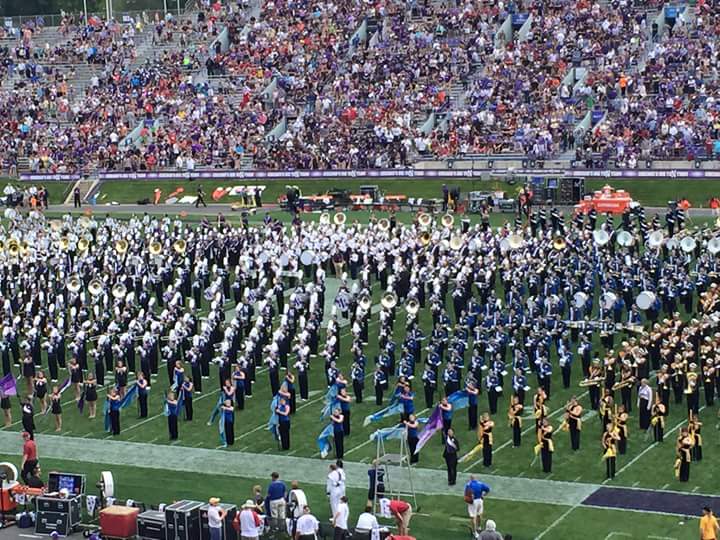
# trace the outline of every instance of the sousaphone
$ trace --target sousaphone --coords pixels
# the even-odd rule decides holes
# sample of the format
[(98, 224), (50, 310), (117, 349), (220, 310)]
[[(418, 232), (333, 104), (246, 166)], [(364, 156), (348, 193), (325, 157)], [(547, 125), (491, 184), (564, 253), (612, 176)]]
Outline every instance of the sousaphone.
[(344, 225), (347, 219), (347, 217), (345, 213), (339, 212), (340, 213), (336, 213), (333, 217), (333, 223), (338, 226)]
[(425, 228), (430, 226), (431, 222), (432, 222), (432, 218), (429, 214), (425, 213), (421, 213), (418, 218), (418, 223), (420, 226)]
[(66, 286), (68, 290), (73, 293), (79, 292), (82, 286), (81, 281), (77, 275), (72, 275), (68, 280)]
[(128, 241), (124, 239), (121, 239), (115, 242), (115, 249), (118, 254), (122, 255), (126, 253), (128, 251), (129, 245)]
[(409, 299), (406, 303), (405, 308), (408, 314), (413, 315), (417, 314), (420, 308), (419, 302), (413, 298)]
[(389, 230), (390, 226), (390, 222), (387, 218), (383, 218), (379, 220), (377, 225), (379, 230), (381, 231), (385, 231)]
[(397, 305), (398, 299), (396, 294), (392, 292), (387, 292), (382, 296), (381, 303), (384, 308), (389, 309), (393, 309)]
[(453, 215), (451, 214), (445, 214), (441, 219), (441, 224), (446, 228), (452, 228), (454, 224), (455, 219)]
[(173, 243), (173, 248), (176, 253), (182, 255), (184, 255), (186, 251), (187, 247), (187, 242), (183, 239), (179, 239)]
[(162, 244), (158, 241), (152, 241), (150, 244), (148, 249), (150, 254), (155, 256), (159, 255), (162, 251)]
[(88, 291), (92, 296), (96, 297), (102, 294), (104, 288), (102, 280), (98, 278), (93, 278), (88, 285)]

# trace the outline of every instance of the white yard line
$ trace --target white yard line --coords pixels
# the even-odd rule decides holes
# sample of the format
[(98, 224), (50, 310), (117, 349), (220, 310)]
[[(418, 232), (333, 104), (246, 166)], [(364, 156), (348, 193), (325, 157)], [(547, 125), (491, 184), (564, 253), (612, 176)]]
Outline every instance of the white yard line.
[(582, 504), (579, 502), (572, 506), (566, 511), (558, 518), (549, 525), (545, 530), (535, 537), (535, 540), (540, 540), (549, 532), (553, 529), (559, 524), (571, 513)]

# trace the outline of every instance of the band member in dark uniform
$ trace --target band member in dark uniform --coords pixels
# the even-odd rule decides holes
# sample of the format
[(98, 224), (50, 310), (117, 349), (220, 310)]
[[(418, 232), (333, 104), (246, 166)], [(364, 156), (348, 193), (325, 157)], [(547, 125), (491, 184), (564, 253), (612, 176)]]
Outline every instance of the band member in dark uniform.
[(290, 408), (285, 399), (280, 399), (275, 412), (278, 414), (279, 420), (278, 428), (279, 432), (282, 450), (290, 450)]
[(476, 430), (478, 423), (477, 411), (478, 403), (478, 397), (479, 391), (473, 383), (468, 383), (465, 390), (468, 394), (468, 420), (469, 430)]
[(169, 439), (173, 441), (177, 440), (179, 436), (178, 431), (178, 402), (173, 392), (169, 392), (166, 399)]
[(88, 407), (88, 418), (93, 420), (96, 416), (98, 394), (97, 393), (97, 382), (93, 373), (89, 373), (87, 379), (84, 384), (84, 400)]
[[(194, 387), (192, 379), (188, 376), (186, 376), (181, 386), (180, 391), (182, 392), (184, 409), (185, 411), (185, 421), (192, 421), (193, 417), (193, 397)], [(236, 394), (237, 397), (237, 391)]]
[(144, 372), (138, 372), (138, 378), (136, 382), (138, 389), (138, 396), (139, 418), (147, 418), (148, 414), (148, 397), (149, 385), (147, 380), (146, 380)]
[(460, 446), (458, 441), (454, 435), (454, 431), (450, 428), (444, 438), (444, 444), (443, 457), (445, 460), (447, 468), (448, 482), (448, 486), (454, 486), (456, 483), (457, 473), (458, 453)]
[(111, 429), (111, 434), (115, 436), (120, 435), (120, 405), (122, 399), (115, 388), (111, 388), (107, 397), (109, 404), (109, 413)]
[(62, 415), (61, 394), (59, 390), (58, 386), (54, 386), (52, 393), (50, 397), (51, 403), (51, 413), (53, 414), (55, 421), (55, 432), (61, 432), (62, 428)]
[(344, 433), (343, 429), (344, 417), (340, 409), (336, 408), (331, 415), (331, 419), (333, 426), (333, 435), (336, 455), (336, 459), (343, 459), (344, 455)]
[(232, 400), (225, 400), (221, 408), (221, 413), (223, 417), (226, 446), (233, 446), (235, 441), (234, 426), (235, 414)]
[(404, 421), (404, 424), (406, 428), (408, 448), (410, 453), (410, 464), (419, 462), (419, 453), (415, 454), (415, 450), (418, 442), (418, 427), (419, 425), (414, 414), (411, 414), (408, 420)]

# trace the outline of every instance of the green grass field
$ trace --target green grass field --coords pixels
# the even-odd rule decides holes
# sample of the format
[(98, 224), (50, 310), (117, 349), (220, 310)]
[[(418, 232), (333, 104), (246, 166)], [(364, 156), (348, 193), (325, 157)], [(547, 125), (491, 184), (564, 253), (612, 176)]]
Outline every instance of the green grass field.
[[(583, 421), (582, 450), (572, 453), (568, 433), (556, 432), (553, 474), (549, 476), (543, 473), (538, 462), (531, 466), (533, 441), (532, 419), (525, 419), (522, 448), (511, 447), (511, 432), (506, 423), (507, 398), (501, 399), (496, 417), (495, 444), (492, 468), (485, 469), (476, 461), (461, 466), (459, 482), (464, 482), (471, 471), (492, 484), (492, 476), (546, 479), (591, 484), (603, 484), (605, 470), (600, 449), (601, 426), (596, 414), (590, 412), (587, 392), (578, 387), (581, 371), (576, 364), (570, 388), (563, 390), (558, 368), (554, 374), (549, 405), (553, 426), (560, 426), (563, 408), (570, 396), (577, 395), (588, 413)], [(537, 503), (489, 500), (487, 516), (497, 520), (500, 529), (526, 540), (540, 536), (552, 525), (547, 537), (603, 539), (611, 537), (696, 539), (696, 521), (681, 525), (679, 517), (542, 504), (542, 493), (537, 493)], [(685, 405), (671, 405), (665, 444), (657, 445), (637, 428), (636, 410), (631, 415), (628, 454), (618, 458), (618, 475), (611, 485), (713, 494), (717, 492), (720, 437), (716, 426), (717, 406), (702, 410), (705, 460), (693, 465), (689, 484), (677, 483), (673, 474), (674, 436), (686, 419)], [(113, 467), (121, 497), (156, 503), (184, 498), (203, 499), (213, 493), (241, 504), (253, 483), (266, 483), (267, 470), (248, 473), (248, 479), (228, 478), (218, 471), (205, 475), (174, 474), (168, 470)], [(278, 453), (277, 444), (266, 430), (271, 394), (266, 372), (259, 370), (253, 398), (247, 401), (245, 410), (236, 414), (236, 443), (232, 448), (216, 450), (227, 454), (228, 461), (236, 451), (272, 455)], [(424, 514), (412, 523), (419, 540), (468, 538), (461, 486), (456, 496), (420, 497)], [(299, 404), (292, 426), (292, 457), (319, 458), (315, 439), (325, 425), (319, 419), (325, 385), (321, 362), (311, 373), (311, 400)], [(123, 412), (121, 441), (169, 444), (166, 421), (162, 413), (163, 393), (169, 385), (164, 365), (154, 380), (150, 400), (150, 419), (138, 420), (135, 407)], [(217, 371), (213, 366), (210, 380), (203, 381), (203, 393), (194, 399), (195, 420), (180, 423), (180, 441), (172, 444), (189, 448), (217, 449), (219, 442), (216, 426), (205, 425), (220, 388)], [(394, 425), (396, 418), (364, 428), (361, 419), (376, 410), (370, 384), (366, 387), (366, 402), (352, 405), (352, 433), (345, 441), (345, 461), (368, 463), (376, 456), (376, 446), (368, 438), (376, 428)], [(70, 391), (65, 394), (62, 435), (101, 441), (107, 438), (100, 416), (93, 421), (77, 412)], [(94, 479), (101, 468), (80, 454), (74, 462), (43, 462), (45, 470), (58, 469), (84, 472)], [(474, 446), (477, 437), (468, 429), (466, 411), (457, 412), (453, 421), (464, 454)], [(422, 450), (420, 467), (445, 470), (438, 438)], [(366, 355), (371, 362), (377, 352), (378, 317), (373, 315)], [(349, 327), (341, 331), (341, 369), (349, 371)], [(310, 487), (311, 501), (320, 516), (327, 516), (322, 488)], [(53, 418), (37, 415), (38, 433), (54, 433)], [(361, 508), (366, 494), (361, 489), (351, 493), (354, 517)], [(416, 409), (427, 417), (420, 381), (416, 381)], [(395, 325), (395, 340), (400, 344), (405, 334), (402, 314)], [(19, 407), (13, 402), (14, 424), (5, 430), (20, 432)], [(430, 315), (424, 312), (420, 318), (424, 331), (429, 334)], [(487, 410), (487, 396), (480, 397), (480, 412)], [(493, 216), (495, 226), (506, 216)], [(373, 300), (378, 303), (380, 294), (376, 287)], [(535, 377), (529, 377), (529, 385), (536, 387)], [(287, 481), (293, 476), (284, 470)]]

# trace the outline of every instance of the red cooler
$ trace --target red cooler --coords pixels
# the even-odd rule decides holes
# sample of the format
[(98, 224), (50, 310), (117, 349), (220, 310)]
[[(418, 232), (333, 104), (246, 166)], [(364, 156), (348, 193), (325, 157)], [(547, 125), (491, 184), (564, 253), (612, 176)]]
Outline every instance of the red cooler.
[(114, 505), (116, 506), (110, 506), (100, 511), (100, 517), (99, 521), (102, 534), (104, 537), (121, 538), (130, 538), (135, 536), (137, 532), (137, 515), (140, 513), (138, 508)]

